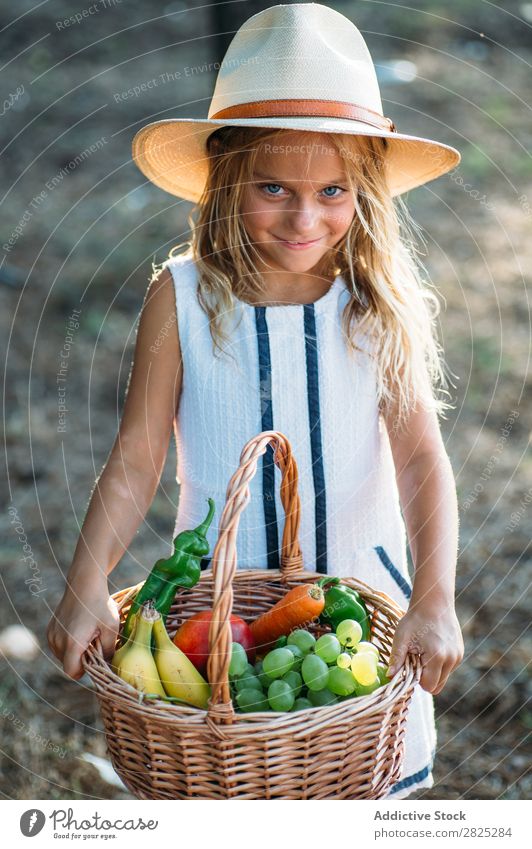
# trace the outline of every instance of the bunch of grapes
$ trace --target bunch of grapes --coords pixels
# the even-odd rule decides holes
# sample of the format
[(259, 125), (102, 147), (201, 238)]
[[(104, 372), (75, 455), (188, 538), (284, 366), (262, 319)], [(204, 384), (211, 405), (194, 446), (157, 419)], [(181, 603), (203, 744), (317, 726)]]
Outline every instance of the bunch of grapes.
[(245, 650), (239, 643), (233, 643), (229, 672), (232, 700), (242, 712), (267, 711), (287, 712), (334, 704), (344, 699), (370, 694), (388, 682), (387, 667), (380, 659), (377, 647), (370, 642), (361, 642), (362, 628), (358, 622), (348, 619), (339, 623), (335, 633), (325, 633), (317, 639), (309, 630), (298, 629), (278, 641), (276, 647), (253, 665), (248, 663)]

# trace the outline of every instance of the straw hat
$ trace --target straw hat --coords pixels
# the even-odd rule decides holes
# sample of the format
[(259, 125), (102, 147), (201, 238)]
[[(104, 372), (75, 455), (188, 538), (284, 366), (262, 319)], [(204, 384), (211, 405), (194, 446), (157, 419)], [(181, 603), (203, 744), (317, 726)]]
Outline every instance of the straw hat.
[(460, 162), (460, 153), (454, 148), (439, 142), (398, 132), (392, 120), (384, 116), (375, 68), (362, 34), (350, 20), (335, 10), (317, 3), (298, 3), (270, 7), (249, 18), (236, 33), (222, 61), (206, 119), (174, 118), (152, 122), (136, 132), (132, 144), (133, 159), (141, 171), (155, 184), (171, 194), (196, 202), (201, 196), (208, 174), (207, 137), (222, 126), (270, 127), (315, 132), (378, 136), (389, 140), (386, 155), (388, 184), (392, 195), (399, 195), (447, 172)]

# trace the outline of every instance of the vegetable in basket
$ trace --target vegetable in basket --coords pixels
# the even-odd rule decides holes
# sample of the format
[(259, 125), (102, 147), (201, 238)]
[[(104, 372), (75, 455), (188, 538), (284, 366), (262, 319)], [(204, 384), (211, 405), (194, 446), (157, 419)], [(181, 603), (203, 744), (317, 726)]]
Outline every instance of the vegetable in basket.
[(362, 599), (357, 591), (341, 583), (338, 577), (327, 576), (316, 582), (325, 591), (325, 603), (323, 611), (320, 617), (320, 621), (328, 625), (335, 631), (341, 621), (348, 619), (358, 621), (362, 628), (362, 640), (369, 640), (370, 634), (370, 621), (368, 612)]
[(209, 546), (206, 535), (214, 514), (215, 504), (212, 498), (208, 498), (209, 510), (205, 519), (196, 529), (183, 531), (174, 538), (174, 552), (169, 558), (157, 560), (150, 574), (135, 597), (125, 622), (122, 634), (124, 640), (130, 636), (133, 618), (143, 603), (149, 599), (153, 600), (155, 608), (165, 620), (175, 596), (178, 587), (191, 589), (198, 583), (201, 573), (200, 560), (209, 553)]
[(266, 651), (270, 645), (283, 635), (288, 635), (292, 630), (308, 624), (322, 613), (325, 602), (324, 593), (320, 586), (315, 583), (298, 585), (293, 588), (285, 595), (271, 608), (255, 620), (250, 626), (257, 648)]

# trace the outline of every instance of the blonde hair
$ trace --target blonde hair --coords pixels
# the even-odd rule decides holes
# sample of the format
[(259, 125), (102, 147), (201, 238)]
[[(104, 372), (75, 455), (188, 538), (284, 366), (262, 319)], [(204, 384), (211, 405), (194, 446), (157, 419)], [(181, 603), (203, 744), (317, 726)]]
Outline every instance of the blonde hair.
[[(414, 246), (413, 231), (421, 236), (401, 198), (391, 198), (386, 181), (386, 139), (338, 134), (326, 134), (334, 148), (345, 160), (345, 171), (354, 201), (355, 213), (345, 236), (326, 256), (321, 270), (325, 278), (332, 279), (340, 273), (348, 286), (350, 297), (342, 316), (342, 332), (350, 352), (361, 350), (356, 343), (357, 332), (364, 332), (373, 343), (378, 399), (381, 411), (394, 410), (394, 428), (401, 429), (419, 401), (440, 415), (453, 406), (436, 395), (446, 385), (445, 366), (436, 333), (436, 321), (440, 308), (437, 296), (421, 279), (419, 253)], [(287, 130), (225, 126), (214, 132), (208, 139), (209, 173), (202, 196), (188, 219), (192, 232), (192, 240), (174, 246), (169, 253), (169, 258), (185, 245), (198, 270), (198, 300), (209, 319), (214, 355), (231, 336), (226, 331), (226, 317), (237, 312), (238, 302), (264, 292), (264, 283), (254, 261), (257, 251), (247, 235), (239, 212), (245, 187), (253, 181), (254, 167), (262, 142), (279, 140)]]

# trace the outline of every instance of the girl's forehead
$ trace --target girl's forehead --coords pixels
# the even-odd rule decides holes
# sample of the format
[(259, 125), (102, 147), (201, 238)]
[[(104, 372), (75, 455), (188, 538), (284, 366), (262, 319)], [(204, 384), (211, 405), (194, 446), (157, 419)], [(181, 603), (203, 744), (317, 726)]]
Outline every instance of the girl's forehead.
[(313, 176), (323, 179), (345, 179), (344, 163), (337, 149), (331, 144), (325, 144), (312, 142), (294, 143), (276, 142), (263, 142), (257, 153), (254, 168), (254, 175), (260, 179), (269, 177), (273, 174), (286, 176), (295, 175), (296, 177)]

